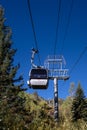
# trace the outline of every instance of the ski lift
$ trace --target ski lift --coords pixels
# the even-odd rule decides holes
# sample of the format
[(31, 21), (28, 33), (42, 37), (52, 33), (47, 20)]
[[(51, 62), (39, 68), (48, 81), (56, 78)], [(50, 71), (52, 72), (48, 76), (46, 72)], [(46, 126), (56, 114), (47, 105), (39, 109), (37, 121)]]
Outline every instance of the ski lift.
[(43, 68), (34, 68), (30, 70), (29, 76), (30, 78), (28, 82), (27, 82), (30, 87), (30, 88), (37, 89), (47, 89), (48, 85), (48, 73), (47, 69)]
[(38, 66), (34, 64), (34, 56), (38, 51), (34, 49), (32, 49), (32, 55), (31, 59), (32, 69), (30, 71), (29, 76), (30, 77), (28, 82), (27, 80), (27, 83), (30, 88), (37, 89), (47, 89), (48, 85), (48, 70), (41, 66)]

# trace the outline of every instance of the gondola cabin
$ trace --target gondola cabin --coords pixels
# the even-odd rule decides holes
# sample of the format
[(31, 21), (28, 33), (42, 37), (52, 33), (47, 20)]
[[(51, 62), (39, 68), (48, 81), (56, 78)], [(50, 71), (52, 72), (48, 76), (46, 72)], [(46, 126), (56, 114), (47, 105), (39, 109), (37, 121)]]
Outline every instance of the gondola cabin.
[(33, 68), (32, 70), (31, 68), (30, 75), (29, 73), (30, 78), (28, 82), (28, 84), (31, 88), (36, 89), (47, 89), (48, 85), (48, 71), (46, 69), (42, 68)]

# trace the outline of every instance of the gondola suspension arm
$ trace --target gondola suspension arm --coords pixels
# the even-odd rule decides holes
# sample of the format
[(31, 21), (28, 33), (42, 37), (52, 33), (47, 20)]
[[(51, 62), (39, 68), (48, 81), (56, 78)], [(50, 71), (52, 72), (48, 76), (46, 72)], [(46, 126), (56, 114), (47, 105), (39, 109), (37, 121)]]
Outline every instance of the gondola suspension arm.
[(31, 60), (32, 68), (37, 68), (38, 66), (34, 64), (34, 57), (37, 52), (38, 54), (38, 50), (35, 50), (33, 47), (32, 52)]

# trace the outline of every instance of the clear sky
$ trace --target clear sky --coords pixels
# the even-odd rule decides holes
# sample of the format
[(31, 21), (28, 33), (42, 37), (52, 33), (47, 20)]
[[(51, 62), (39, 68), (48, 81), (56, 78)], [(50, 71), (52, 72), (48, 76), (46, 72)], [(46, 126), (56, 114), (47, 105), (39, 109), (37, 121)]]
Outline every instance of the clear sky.
[[(57, 42), (56, 51), (57, 56), (61, 53), (65, 57), (66, 63), (66, 67), (70, 70), (77, 60), (84, 49), (87, 45), (87, 0), (73, 0), (73, 7), (69, 23), (69, 26), (67, 26), (68, 18), (69, 18), (70, 8), (71, 2), (72, 0), (61, 0), (60, 16), (59, 23)], [(31, 68), (30, 60), (31, 56), (31, 50), (34, 44), (34, 38), (31, 24), (29, 12), (28, 7), (27, 0), (0, 0), (0, 5), (4, 6), (6, 20), (5, 24), (11, 27), (12, 29), (13, 34), (12, 35), (13, 47), (18, 49), (18, 50), (15, 56), (15, 64), (20, 63), (21, 66), (19, 72), (18, 70), (18, 74), (23, 74), (25, 85), (26, 86), (28, 87), (26, 83), (29, 77), (28, 75), (29, 71)], [(56, 34), (57, 18), (57, 9), (58, 7), (57, 0), (30, 0), (32, 15), (35, 27), (35, 30), (38, 43), (38, 46), (41, 62), (43, 66), (44, 62), (44, 61), (48, 55), (53, 55), (54, 50), (54, 46)], [(78, 63), (74, 68), (71, 74), (70, 75), (70, 79), (66, 81), (66, 83), (63, 82), (65, 81), (58, 81), (59, 95), (60, 98), (66, 98), (69, 94), (68, 92), (70, 85), (71, 82), (74, 82), (77, 87), (79, 80), (84, 90), (86, 98), (87, 96), (87, 50), (82, 57), (80, 59)], [(28, 89), (28, 92), (31, 93), (37, 91), (39, 94), (41, 96), (48, 99), (53, 98), (53, 81), (50, 81), (49, 86), (47, 90), (36, 90)], [(65, 38), (64, 43), (63, 41), (65, 33), (67, 34)], [(38, 60), (36, 56), (36, 61), (34, 62), (38, 64)], [(63, 47), (62, 51), (61, 52), (62, 45)], [(67, 27), (67, 32), (66, 30), (65, 32), (66, 28)]]

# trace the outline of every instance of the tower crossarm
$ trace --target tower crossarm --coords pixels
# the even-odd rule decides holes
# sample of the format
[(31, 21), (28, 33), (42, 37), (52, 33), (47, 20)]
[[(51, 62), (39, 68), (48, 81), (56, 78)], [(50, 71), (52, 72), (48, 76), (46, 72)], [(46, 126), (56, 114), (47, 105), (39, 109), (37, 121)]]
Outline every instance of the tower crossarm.
[(66, 80), (70, 77), (69, 76), (68, 74), (69, 70), (65, 68), (65, 62), (66, 64), (64, 57), (60, 55), (61, 56), (53, 56), (55, 57), (51, 56), (48, 56), (45, 62), (45, 65), (48, 70), (49, 74), (49, 79), (52, 79), (56, 77), (57, 78), (60, 80)]

